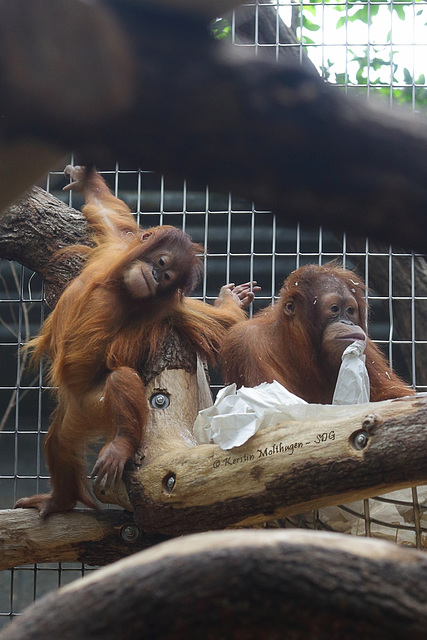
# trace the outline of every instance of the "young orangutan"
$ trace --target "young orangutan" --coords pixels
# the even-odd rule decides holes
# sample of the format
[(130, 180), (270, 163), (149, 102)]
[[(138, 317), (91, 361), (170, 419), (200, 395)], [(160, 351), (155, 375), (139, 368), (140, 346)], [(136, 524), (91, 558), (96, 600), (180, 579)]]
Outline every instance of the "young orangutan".
[(367, 370), (370, 378), (370, 401), (377, 401), (414, 394), (414, 390), (399, 378), (390, 368), (382, 352), (366, 335), (366, 315), (365, 286), (360, 277), (351, 271), (342, 269), (333, 262), (322, 266), (306, 265), (296, 270), (286, 279), (281, 290), (279, 300), (273, 305), (257, 313), (251, 320), (239, 323), (230, 329), (223, 343), (220, 354), (225, 383), (235, 383), (239, 386), (255, 386), (261, 383), (276, 380), (293, 393), (311, 403), (331, 403), (343, 352), (354, 340), (367, 340), (365, 352)]
[(15, 507), (36, 507), (42, 516), (54, 512), (71, 510), (78, 500), (91, 507), (95, 507), (86, 472), (84, 449), (87, 441), (106, 434), (108, 440), (99, 455), (92, 473), (98, 482), (105, 478), (107, 488), (121, 477), (126, 460), (133, 457), (143, 441), (148, 408), (145, 386), (138, 371), (142, 361), (154, 355), (172, 325), (194, 346), (195, 350), (212, 363), (228, 328), (246, 316), (242, 308), (253, 300), (250, 282), (237, 286), (230, 284), (222, 288), (215, 307), (187, 297), (203, 272), (199, 254), (204, 250), (182, 231), (170, 226), (140, 230), (125, 203), (114, 197), (99, 173), (78, 167), (67, 167), (66, 172), (74, 181), (65, 188), (83, 191), (85, 198), (84, 213), (94, 233), (95, 247), (88, 251), (88, 259), (82, 271), (63, 292), (56, 307), (46, 320), (39, 335), (30, 343), (35, 363), (46, 353), (50, 361), (49, 372), (51, 384), (58, 388), (58, 404), (45, 440), (45, 453), (51, 476), (52, 493), (19, 499)]

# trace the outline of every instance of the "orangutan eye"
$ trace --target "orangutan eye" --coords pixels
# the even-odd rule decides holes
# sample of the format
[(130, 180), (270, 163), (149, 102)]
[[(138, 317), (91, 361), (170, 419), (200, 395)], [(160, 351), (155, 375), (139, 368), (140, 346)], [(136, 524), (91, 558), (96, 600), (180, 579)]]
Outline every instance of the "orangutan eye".
[(165, 266), (166, 262), (165, 262), (164, 258), (160, 257), (158, 262), (160, 267), (161, 267)]
[(347, 314), (350, 315), (354, 315), (355, 311), (356, 310), (352, 307), (348, 307), (346, 311)]
[(331, 312), (335, 314), (339, 313), (339, 306), (337, 305), (332, 305), (330, 308)]
[(163, 275), (164, 280), (169, 281), (173, 278), (172, 277), (170, 273), (169, 272), (165, 272)]

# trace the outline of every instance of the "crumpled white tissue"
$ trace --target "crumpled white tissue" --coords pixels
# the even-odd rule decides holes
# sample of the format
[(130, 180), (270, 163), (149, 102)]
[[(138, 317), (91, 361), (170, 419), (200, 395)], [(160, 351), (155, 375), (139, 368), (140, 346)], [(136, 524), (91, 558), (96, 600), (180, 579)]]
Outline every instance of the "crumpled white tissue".
[(342, 363), (340, 367), (333, 397), (332, 404), (337, 405), (347, 405), (368, 403), (370, 399), (370, 385), (369, 378), (365, 363), (366, 357), (364, 353), (366, 345), (366, 341), (356, 340), (345, 349), (342, 355)]
[[(330, 405), (309, 404), (299, 397), (290, 392), (275, 380), (273, 383), (263, 383), (254, 388), (244, 387), (237, 389), (235, 383), (224, 388), (218, 394), (214, 405), (199, 412), (194, 424), (194, 435), (200, 444), (215, 443), (225, 450), (242, 445), (260, 429), (270, 427), (286, 420), (294, 420), (315, 419), (319, 422), (331, 419)], [(353, 405), (369, 402), (370, 395), (369, 379), (365, 363), (364, 349), (366, 345), (365, 341), (357, 340), (347, 347), (344, 351), (333, 398), (333, 405)], [(340, 411), (337, 406), (334, 410), (335, 418), (350, 417), (349, 408)]]
[(214, 443), (220, 445), (224, 450), (239, 446), (243, 444), (260, 429), (272, 426), (292, 416), (286, 413), (286, 406), (300, 404), (307, 404), (304, 400), (291, 393), (276, 381), (272, 383), (263, 383), (254, 388), (242, 387), (237, 389), (235, 383), (220, 390), (213, 406), (199, 412), (194, 425), (194, 435), (200, 444)]

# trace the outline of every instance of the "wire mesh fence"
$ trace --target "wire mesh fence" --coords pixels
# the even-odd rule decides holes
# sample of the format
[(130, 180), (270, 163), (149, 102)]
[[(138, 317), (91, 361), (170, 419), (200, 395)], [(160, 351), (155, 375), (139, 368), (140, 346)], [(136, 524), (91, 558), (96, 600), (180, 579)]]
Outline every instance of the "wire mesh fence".
[[(126, 201), (142, 226), (169, 224), (183, 228), (204, 247), (205, 278), (193, 295), (212, 303), (223, 283), (256, 280), (262, 287), (250, 314), (274, 302), (284, 278), (293, 270), (306, 263), (323, 264), (333, 259), (358, 272), (369, 287), (368, 299), (370, 304), (369, 333), (381, 346), (400, 375), (419, 391), (427, 391), (427, 266), (422, 256), (366, 239), (279, 223), (274, 215), (241, 198), (196, 187), (189, 182), (176, 182), (149, 170), (98, 167), (116, 195)], [(402, 105), (409, 110), (422, 109), (427, 98), (424, 71), (426, 2), (260, 2), (248, 3), (214, 25), (214, 33), (257, 55), (268, 55), (279, 61), (290, 53), (302, 61), (307, 54), (319, 73), (345, 90), (368, 98), (380, 95), (388, 107)], [(39, 277), (20, 265), (1, 260), (0, 273), (0, 508), (11, 508), (17, 498), (48, 490), (48, 475), (43, 456), (43, 439), (48, 427), (52, 404), (42, 371), (33, 372), (21, 347), (38, 331), (49, 310), (43, 300), (43, 285)], [(279, 525), (329, 529), (361, 535), (383, 537), (422, 549), (427, 543), (427, 495), (423, 488), (406, 490), (338, 508), (325, 509), (283, 521)], [(90, 569), (81, 565), (62, 563), (18, 568), (0, 573), (0, 628), (35, 598), (84, 574)], [(60, 172), (53, 172), (46, 178), (46, 189), (76, 208), (83, 203), (78, 195), (60, 191), (66, 180)], [(219, 373), (212, 371), (212, 389), (214, 394), (222, 385)]]

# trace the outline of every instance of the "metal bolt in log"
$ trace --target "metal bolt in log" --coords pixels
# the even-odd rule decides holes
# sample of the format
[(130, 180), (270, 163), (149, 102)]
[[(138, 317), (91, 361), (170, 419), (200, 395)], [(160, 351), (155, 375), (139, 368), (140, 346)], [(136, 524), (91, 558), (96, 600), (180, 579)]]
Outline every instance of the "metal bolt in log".
[[(146, 456), (139, 465), (125, 473), (124, 481), (102, 499), (133, 509), (136, 521), (144, 532), (177, 535), (238, 525), (256, 524), (301, 513), (309, 510), (356, 500), (427, 481), (427, 416), (426, 411), (427, 397), (421, 396), (348, 407), (310, 405), (302, 409), (308, 414), (298, 420), (299, 407), (294, 410), (294, 419), (258, 432), (243, 445), (225, 452), (216, 444), (185, 447), (180, 435), (164, 444), (163, 453), (158, 456), (156, 438), (146, 449)], [(167, 409), (158, 413), (164, 422), (158, 433), (167, 430), (166, 424), (173, 424)], [(168, 485), (169, 478), (173, 478), (173, 486)]]

